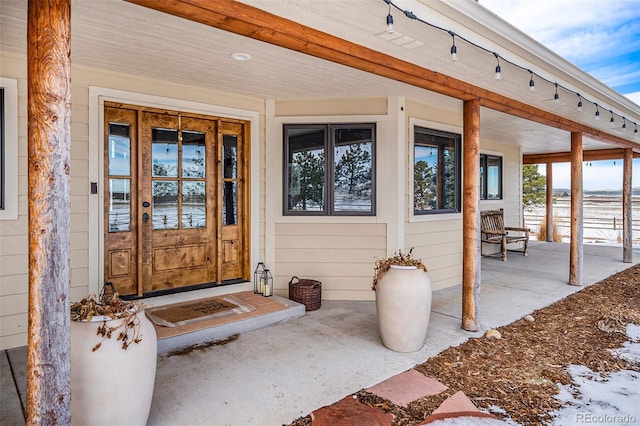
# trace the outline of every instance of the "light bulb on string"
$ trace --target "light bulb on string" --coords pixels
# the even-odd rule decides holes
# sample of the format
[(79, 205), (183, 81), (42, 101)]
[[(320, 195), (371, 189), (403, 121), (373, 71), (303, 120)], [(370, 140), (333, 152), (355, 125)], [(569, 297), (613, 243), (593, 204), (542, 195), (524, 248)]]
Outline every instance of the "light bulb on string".
[(577, 104), (577, 111), (582, 113), (583, 107), (582, 99), (580, 94), (577, 94), (579, 100)]
[(529, 89), (530, 93), (535, 93), (536, 89), (535, 88), (535, 83), (533, 79), (533, 72), (530, 70), (529, 69), (530, 75)]
[(455, 44), (455, 34), (453, 31), (449, 31), (449, 33), (452, 37), (452, 45), (450, 50), (451, 56), (451, 61), (453, 62), (457, 61), (457, 48)]
[(495, 69), (495, 80), (501, 80), (501, 68), (498, 54), (494, 52), (494, 56), (495, 56), (497, 61), (497, 65)]
[(554, 102), (557, 104), (561, 103), (560, 102), (560, 98), (558, 92), (558, 83), (555, 83), (555, 87)]
[(622, 130), (624, 132), (626, 132), (626, 119), (627, 118), (623, 117), (623, 121)]
[(393, 17), (391, 13), (391, 4), (390, 0), (387, 2), (389, 5), (389, 9), (388, 14), (386, 18), (387, 29), (386, 32), (391, 35), (394, 31), (394, 21)]
[(598, 104), (596, 102), (595, 107), (596, 105), (595, 120), (599, 120), (600, 119), (600, 115), (599, 108)]
[(615, 125), (615, 121), (614, 117), (613, 112), (614, 111), (610, 110), (611, 115), (610, 122), (610, 127), (614, 127)]

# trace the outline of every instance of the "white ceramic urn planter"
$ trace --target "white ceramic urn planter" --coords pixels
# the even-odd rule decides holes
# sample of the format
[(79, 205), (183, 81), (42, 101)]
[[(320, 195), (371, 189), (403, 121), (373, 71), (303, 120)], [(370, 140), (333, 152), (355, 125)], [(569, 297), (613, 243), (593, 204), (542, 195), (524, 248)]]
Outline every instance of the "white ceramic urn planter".
[(419, 350), (425, 342), (430, 315), (432, 294), (430, 278), (426, 272), (414, 266), (405, 266), (391, 265), (389, 270), (379, 279), (376, 285), (376, 306), (380, 333), (383, 344), (389, 349), (399, 352), (413, 352)]
[[(136, 314), (140, 322), (140, 333), (143, 339), (137, 344), (132, 342), (126, 350), (122, 350), (122, 342), (117, 340), (120, 329), (113, 333), (112, 337), (103, 341), (99, 349), (92, 352), (92, 348), (103, 338), (97, 335), (97, 329), (103, 322), (95, 318), (90, 322), (71, 321), (71, 408), (73, 425), (145, 425), (148, 418), (154, 387), (157, 356), (157, 338), (153, 324), (148, 320), (142, 309)], [(108, 320), (106, 324), (114, 328), (127, 319)]]

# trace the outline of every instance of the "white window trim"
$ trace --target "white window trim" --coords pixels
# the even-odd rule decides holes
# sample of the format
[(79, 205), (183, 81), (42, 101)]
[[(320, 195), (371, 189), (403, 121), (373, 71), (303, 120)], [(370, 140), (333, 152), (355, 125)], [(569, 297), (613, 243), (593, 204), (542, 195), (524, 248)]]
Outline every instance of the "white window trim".
[(18, 220), (18, 104), (18, 95), (17, 86), (18, 80), (9, 78), (0, 77), (0, 85), (4, 90), (5, 132), (4, 149), (4, 178), (5, 202), (4, 209), (0, 210), (0, 220)]
[[(456, 126), (414, 118), (409, 118), (409, 151), (410, 151), (408, 179), (409, 203), (408, 207), (409, 213), (409, 222), (427, 222), (462, 219), (462, 212), (458, 213), (444, 213), (420, 215), (415, 215), (414, 210), (414, 185), (415, 141), (415, 126), (453, 133), (461, 135), (461, 142), (460, 149), (464, 150), (463, 128)], [(463, 198), (462, 184), (464, 181), (464, 168), (461, 163), (460, 176), (461, 180), (460, 184), (461, 186), (460, 201), (462, 206)]]
[(259, 257), (260, 226), (259, 217), (259, 190), (259, 166), (259, 112), (158, 96), (93, 86), (89, 86), (89, 182), (98, 182), (98, 194), (89, 195), (89, 293), (98, 294), (103, 283), (104, 257), (104, 216), (102, 206), (104, 202), (104, 160), (102, 155), (104, 143), (104, 102), (109, 101), (213, 116), (245, 120), (250, 122), (251, 154), (252, 161), (250, 167), (251, 183), (251, 202), (250, 225), (251, 233), (250, 264), (254, 265)]

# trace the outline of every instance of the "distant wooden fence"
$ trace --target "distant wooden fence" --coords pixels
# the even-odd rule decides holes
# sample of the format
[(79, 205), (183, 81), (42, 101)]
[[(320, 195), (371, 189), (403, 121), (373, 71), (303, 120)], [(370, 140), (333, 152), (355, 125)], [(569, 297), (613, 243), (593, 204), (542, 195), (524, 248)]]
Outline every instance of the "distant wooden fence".
[[(602, 231), (615, 232), (621, 234), (613, 239), (615, 242), (621, 238), (623, 229), (623, 222), (622, 218), (610, 217), (603, 217), (599, 218), (593, 217), (585, 217), (583, 220), (583, 226), (585, 230), (598, 230)], [(540, 225), (544, 220), (546, 216), (524, 213), (525, 226), (530, 227), (534, 233), (538, 231)], [(554, 216), (555, 223), (558, 227), (561, 236), (566, 237), (570, 236), (568, 231), (570, 228), (571, 218), (564, 216)], [(640, 219), (634, 219), (632, 222), (632, 234), (634, 242), (640, 241)], [(603, 239), (603, 237), (596, 237), (590, 236), (585, 232), (584, 239), (597, 240)], [(566, 227), (567, 233), (563, 232)]]

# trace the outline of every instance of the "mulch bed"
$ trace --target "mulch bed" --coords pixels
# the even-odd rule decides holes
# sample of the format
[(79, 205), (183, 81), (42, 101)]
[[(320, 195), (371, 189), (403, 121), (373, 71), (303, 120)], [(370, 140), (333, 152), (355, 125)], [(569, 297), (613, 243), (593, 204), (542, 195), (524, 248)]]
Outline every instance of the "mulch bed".
[[(362, 390), (356, 394), (360, 401), (380, 408), (395, 415), (394, 425), (414, 425), (420, 423), (449, 396), (461, 390), (483, 411), (489, 411), (489, 407), (501, 407), (506, 413), (493, 413), (498, 417), (509, 417), (519, 424), (534, 425), (548, 424), (552, 421), (550, 414), (564, 404), (553, 397), (559, 392), (558, 383), (566, 385), (572, 382), (566, 368), (572, 364), (585, 366), (595, 371), (605, 374), (625, 369), (640, 371), (640, 364), (631, 364), (612, 355), (610, 350), (620, 348), (627, 339), (625, 331), (627, 323), (640, 324), (640, 265), (636, 265), (533, 313), (534, 322), (521, 319), (497, 329), (502, 335), (501, 339), (485, 338), (472, 338), (458, 346), (449, 348), (414, 368), (450, 387), (441, 394), (416, 400), (406, 408), (397, 406), (389, 401)], [(293, 421), (292, 426), (311, 425), (310, 415)]]

